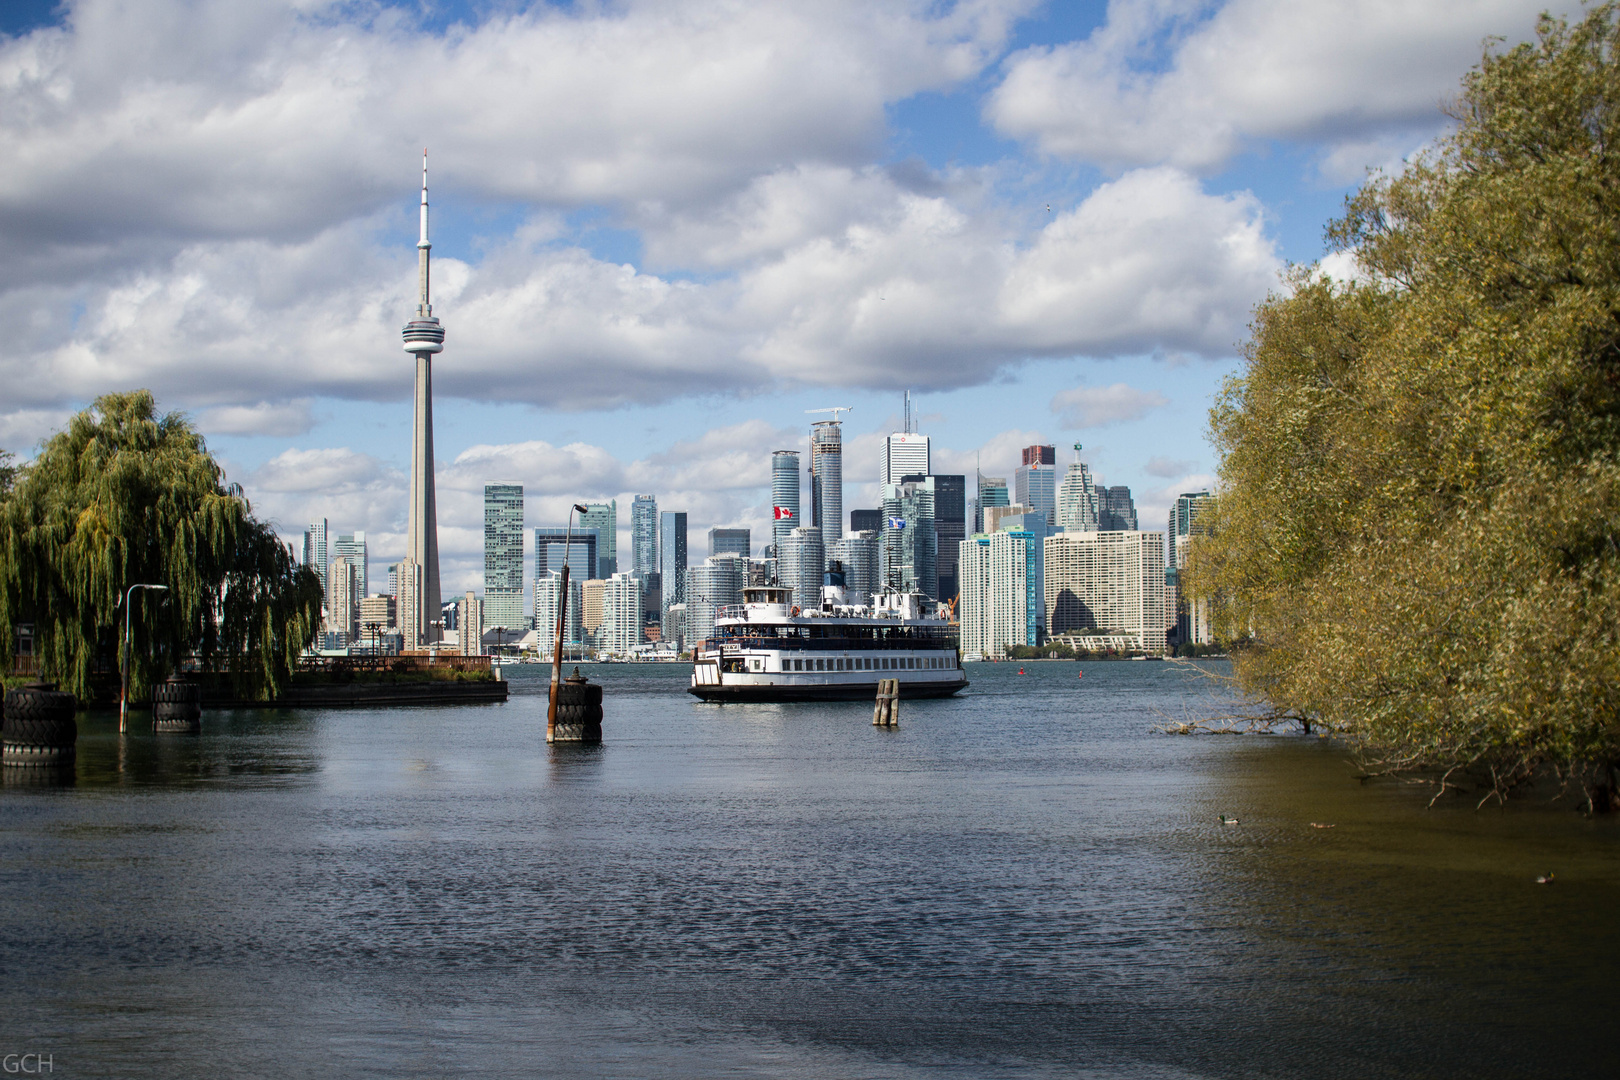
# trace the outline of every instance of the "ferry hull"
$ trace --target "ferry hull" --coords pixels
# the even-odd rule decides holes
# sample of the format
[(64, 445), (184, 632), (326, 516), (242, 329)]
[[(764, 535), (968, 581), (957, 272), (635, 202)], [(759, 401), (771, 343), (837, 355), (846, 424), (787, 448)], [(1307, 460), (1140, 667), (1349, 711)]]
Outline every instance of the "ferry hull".
[[(716, 702), (757, 702), (874, 701), (877, 693), (877, 680), (866, 683), (776, 684), (725, 683), (696, 685), (688, 688), (688, 692), (705, 701)], [(957, 680), (901, 681), (899, 691), (902, 700), (950, 697), (969, 685), (968, 680), (962, 678)]]

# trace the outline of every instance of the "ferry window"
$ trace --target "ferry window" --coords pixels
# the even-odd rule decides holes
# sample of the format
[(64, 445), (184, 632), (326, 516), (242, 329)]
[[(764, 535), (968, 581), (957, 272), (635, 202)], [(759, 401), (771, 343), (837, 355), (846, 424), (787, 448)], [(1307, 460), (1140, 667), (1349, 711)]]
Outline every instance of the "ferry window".
[(815, 661), (817, 671), (825, 670), (825, 661), (820, 659)]

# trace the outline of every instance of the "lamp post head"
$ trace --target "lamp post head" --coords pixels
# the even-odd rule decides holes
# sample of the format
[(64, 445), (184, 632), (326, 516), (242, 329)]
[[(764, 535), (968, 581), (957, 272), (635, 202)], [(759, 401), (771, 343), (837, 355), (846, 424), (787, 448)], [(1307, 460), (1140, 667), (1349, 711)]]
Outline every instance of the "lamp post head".
[(573, 510), (583, 514), (588, 512), (588, 508), (583, 504), (573, 504)]

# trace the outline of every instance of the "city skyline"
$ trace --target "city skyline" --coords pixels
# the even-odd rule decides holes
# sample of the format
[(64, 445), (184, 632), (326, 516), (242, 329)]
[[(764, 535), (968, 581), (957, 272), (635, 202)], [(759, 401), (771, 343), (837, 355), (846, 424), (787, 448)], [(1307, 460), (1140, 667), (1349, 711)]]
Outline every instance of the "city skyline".
[[(0, 53), (28, 78), (8, 86), (7, 241), (18, 257), (0, 289), (20, 336), (0, 368), (10, 393), (0, 408), (0, 446), (22, 454), (102, 390), (150, 386), (165, 408), (186, 410), (254, 505), (290, 541), (319, 516), (367, 533), (380, 566), (404, 555), (411, 416), (394, 334), (414, 299), (413, 210), (400, 181), (424, 143), (435, 147), (438, 304), (457, 337), (437, 376), (434, 410), (443, 596), (479, 584), (481, 486), (509, 476), (530, 495), (528, 525), (561, 523), (570, 500), (612, 501), (653, 490), (696, 528), (769, 526), (760, 450), (807, 448), (804, 411), (844, 404), (844, 507), (876, 506), (880, 442), (903, 425), (898, 395), (911, 386), (939, 473), (1013, 476), (1018, 446), (1084, 440), (1098, 483), (1131, 486), (1141, 522), (1161, 521), (1178, 494), (1214, 483), (1204, 413), (1237, 358), (1250, 312), (1286, 264), (1323, 256), (1322, 227), (1370, 167), (1394, 165), (1447, 127), (1440, 107), (1490, 36), (1527, 38), (1540, 3), (1360, 9), (1233, 0), (1198, 8), (998, 3), (969, 7), (769, 6), (713, 21), (698, 4), (614, 9), (478, 4), (392, 5), (387, 19), (280, 4), (77, 1), (0, 10)], [(50, 152), (72, 137), (83, 154)], [(780, 63), (751, 65), (762, 47)], [(421, 62), (392, 63), (403, 46)]]

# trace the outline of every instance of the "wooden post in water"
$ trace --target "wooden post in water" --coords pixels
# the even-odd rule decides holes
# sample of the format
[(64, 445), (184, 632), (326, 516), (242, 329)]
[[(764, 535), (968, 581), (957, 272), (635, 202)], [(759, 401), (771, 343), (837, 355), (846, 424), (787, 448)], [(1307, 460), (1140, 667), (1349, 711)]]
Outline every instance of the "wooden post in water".
[(897, 726), (898, 716), (899, 683), (897, 679), (879, 680), (874, 713), (873, 726)]

